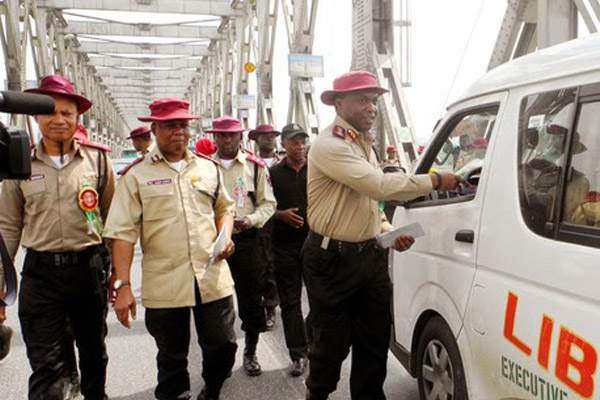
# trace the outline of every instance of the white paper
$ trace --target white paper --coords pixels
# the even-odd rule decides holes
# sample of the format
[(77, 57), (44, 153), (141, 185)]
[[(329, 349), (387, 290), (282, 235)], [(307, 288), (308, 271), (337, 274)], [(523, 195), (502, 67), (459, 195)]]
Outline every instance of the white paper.
[(228, 228), (224, 227), (219, 234), (215, 242), (211, 258), (209, 262), (209, 263), (204, 267), (207, 268), (216, 261), (216, 259), (223, 249), (225, 245), (226, 241), (227, 233), (227, 229)]
[(379, 246), (386, 249), (392, 246), (397, 238), (400, 236), (411, 236), (417, 238), (426, 235), (420, 223), (414, 223), (397, 228), (395, 228), (387, 232), (379, 234), (375, 238)]

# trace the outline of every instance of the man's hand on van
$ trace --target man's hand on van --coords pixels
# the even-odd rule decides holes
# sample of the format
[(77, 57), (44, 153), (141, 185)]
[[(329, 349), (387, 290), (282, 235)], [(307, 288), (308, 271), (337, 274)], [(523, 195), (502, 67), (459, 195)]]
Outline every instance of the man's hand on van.
[(410, 236), (399, 236), (395, 241), (393, 246), (391, 247), (395, 250), (401, 252), (409, 249), (415, 241), (414, 237)]

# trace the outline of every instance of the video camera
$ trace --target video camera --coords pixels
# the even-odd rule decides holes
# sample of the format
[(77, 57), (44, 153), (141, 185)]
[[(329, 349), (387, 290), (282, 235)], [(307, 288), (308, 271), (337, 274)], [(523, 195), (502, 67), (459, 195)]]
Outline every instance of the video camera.
[[(30, 177), (31, 173), (31, 162), (29, 138), (26, 132), (22, 129), (8, 128), (0, 121), (0, 181), (4, 179), (26, 179)], [(20, 114), (52, 114), (55, 108), (54, 99), (50, 96), (38, 94), (6, 91), (0, 91), (0, 112)]]

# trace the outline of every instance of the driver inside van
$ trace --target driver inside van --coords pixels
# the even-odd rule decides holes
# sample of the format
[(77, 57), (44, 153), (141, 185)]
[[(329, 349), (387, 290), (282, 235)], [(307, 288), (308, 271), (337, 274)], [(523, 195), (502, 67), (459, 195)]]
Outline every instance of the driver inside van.
[[(564, 120), (569, 114), (570, 107), (565, 107), (555, 115), (545, 127), (545, 133), (536, 150), (536, 157), (526, 164), (526, 174), (528, 178), (527, 196), (532, 205), (538, 205), (543, 216), (539, 223), (544, 223), (552, 218), (556, 197), (556, 191), (562, 167), (565, 163), (564, 156), (565, 141), (567, 136), (568, 129)], [(589, 181), (583, 173), (572, 167), (567, 176), (568, 182), (564, 205), (563, 221), (574, 222), (575, 210), (584, 202), (584, 198), (590, 187)], [(580, 154), (588, 149), (581, 141), (579, 133), (575, 132), (573, 139), (573, 155)]]

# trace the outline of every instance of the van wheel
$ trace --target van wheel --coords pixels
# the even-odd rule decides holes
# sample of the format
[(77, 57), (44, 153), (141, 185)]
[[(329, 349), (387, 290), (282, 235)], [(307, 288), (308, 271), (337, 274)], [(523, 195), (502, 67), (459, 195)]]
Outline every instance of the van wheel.
[(419, 340), (417, 352), (417, 375), (420, 398), (428, 400), (467, 400), (468, 397), (463, 367), (458, 347), (451, 330), (443, 319), (438, 316), (431, 319), (425, 327)]

